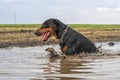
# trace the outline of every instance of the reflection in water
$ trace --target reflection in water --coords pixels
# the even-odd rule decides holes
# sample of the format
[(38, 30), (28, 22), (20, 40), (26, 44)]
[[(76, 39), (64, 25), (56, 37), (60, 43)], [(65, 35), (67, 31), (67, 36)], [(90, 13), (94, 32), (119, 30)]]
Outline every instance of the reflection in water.
[[(120, 80), (120, 61), (120, 57), (110, 58), (105, 59), (104, 57), (99, 59), (71, 59), (73, 60), (67, 59), (60, 59), (50, 58), (48, 57), (48, 53), (44, 51), (47, 46), (42, 46), (44, 47), (38, 47), (20, 48), (16, 48), (0, 49), (0, 80), (42, 80), (40, 79), (47, 80), (84, 80), (105, 80)], [(116, 49), (116, 52), (120, 52), (120, 50), (119, 49), (114, 47), (115, 46), (107, 48), (109, 47), (103, 46), (104, 50), (108, 50), (108, 49), (112, 50), (113, 48)], [(59, 49), (59, 47), (55, 45), (56, 49)], [(116, 45), (117, 47), (119, 46), (117, 45)]]
[(83, 78), (79, 77), (83, 75), (81, 74), (89, 74), (93, 72), (89, 70), (92, 68), (89, 66), (87, 65), (89, 65), (89, 61), (81, 60), (80, 61), (76, 60), (71, 60), (73, 61), (64, 59), (63, 60), (59, 59), (51, 58), (48, 60), (51, 62), (47, 63), (46, 64), (46, 68), (45, 66), (39, 69), (38, 70), (38, 71), (43, 70), (43, 73), (39, 75), (38, 76), (38, 77), (31, 79), (33, 80), (37, 80), (46, 78), (44, 79), (50, 79), (54, 80), (52, 79), (58, 80), (56, 79), (61, 80), (67, 80), (65, 79), (74, 80), (72, 79), (79, 80)]
[[(81, 74), (85, 74), (92, 73), (89, 69), (90, 69), (92, 68), (87, 65), (89, 65), (89, 61), (81, 60), (66, 60), (68, 59), (57, 60), (52, 58), (52, 60), (50, 57), (50, 63), (54, 65), (50, 68), (54, 70), (53, 73), (54, 71), (56, 75), (55, 75), (51, 77), (57, 78), (61, 80), (66, 80), (67, 79), (71, 80), (75, 79), (76, 80), (80, 80), (80, 76)], [(47, 77), (49, 76), (49, 78), (50, 78), (49, 74)], [(73, 77), (76, 76), (78, 77)], [(56, 73), (57, 71), (57, 75)]]

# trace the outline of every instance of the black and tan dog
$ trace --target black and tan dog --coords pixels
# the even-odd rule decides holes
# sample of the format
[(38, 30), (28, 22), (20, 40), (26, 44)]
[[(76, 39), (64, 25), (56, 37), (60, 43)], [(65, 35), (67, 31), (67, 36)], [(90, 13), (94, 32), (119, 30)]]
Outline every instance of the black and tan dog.
[(38, 37), (39, 36), (43, 35), (42, 37), (42, 41), (47, 41), (51, 36), (55, 36), (56, 38), (60, 39), (60, 45), (62, 52), (66, 54), (67, 55), (77, 54), (81, 52), (84, 52), (93, 53), (97, 51), (97, 49), (93, 43), (87, 38), (80, 33), (74, 30), (66, 25), (60, 21), (61, 20), (51, 18), (51, 19), (46, 20), (42, 25), (35, 33)]

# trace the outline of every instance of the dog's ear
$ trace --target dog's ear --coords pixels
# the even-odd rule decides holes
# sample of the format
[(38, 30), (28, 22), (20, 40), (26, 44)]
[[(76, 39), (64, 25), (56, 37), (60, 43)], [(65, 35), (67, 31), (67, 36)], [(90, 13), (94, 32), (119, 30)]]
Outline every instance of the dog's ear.
[(54, 18), (53, 23), (54, 23), (56, 27), (64, 27), (66, 25), (60, 21), (61, 20), (55, 19)]
[(53, 26), (58, 37), (59, 39), (61, 35), (63, 30), (66, 28), (66, 25), (59, 20), (57, 19), (55, 19), (51, 22), (53, 22), (54, 26)]

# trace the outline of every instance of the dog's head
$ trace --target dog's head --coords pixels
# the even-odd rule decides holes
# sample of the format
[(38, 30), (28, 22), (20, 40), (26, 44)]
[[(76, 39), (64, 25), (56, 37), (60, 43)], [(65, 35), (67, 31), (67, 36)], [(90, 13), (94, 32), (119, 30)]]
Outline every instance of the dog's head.
[[(59, 35), (58, 34), (59, 34), (59, 32), (61, 31), (64, 26), (63, 26), (64, 24), (59, 20), (58, 19), (54, 19), (52, 18), (45, 21), (39, 29), (37, 29), (37, 31), (35, 33), (38, 36), (42, 36), (42, 41), (47, 41), (51, 36), (55, 36), (56, 38), (59, 38)], [(43, 35), (43, 36), (42, 35)]]

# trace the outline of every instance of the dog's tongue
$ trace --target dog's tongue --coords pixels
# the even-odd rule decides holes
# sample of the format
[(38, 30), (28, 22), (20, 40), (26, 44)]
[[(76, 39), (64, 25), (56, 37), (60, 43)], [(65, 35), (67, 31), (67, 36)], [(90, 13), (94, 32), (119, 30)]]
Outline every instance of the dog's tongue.
[(49, 35), (49, 32), (47, 32), (43, 34), (41, 42), (42, 40), (42, 42), (45, 41), (46, 41)]

